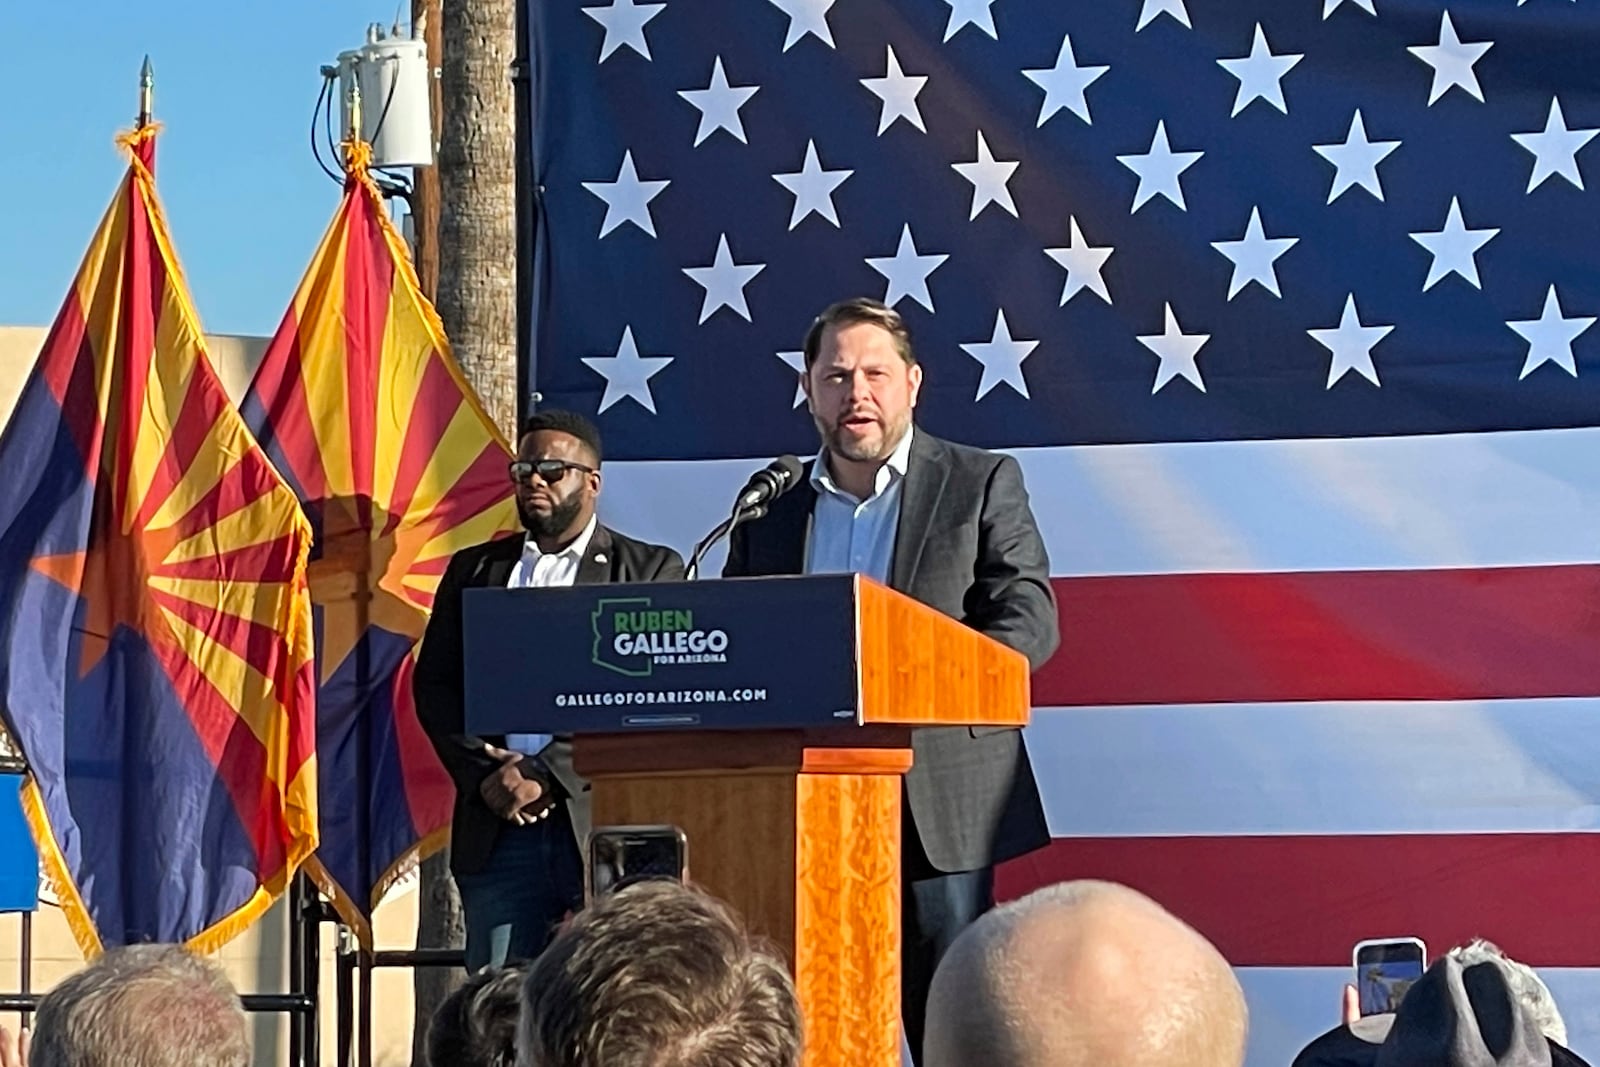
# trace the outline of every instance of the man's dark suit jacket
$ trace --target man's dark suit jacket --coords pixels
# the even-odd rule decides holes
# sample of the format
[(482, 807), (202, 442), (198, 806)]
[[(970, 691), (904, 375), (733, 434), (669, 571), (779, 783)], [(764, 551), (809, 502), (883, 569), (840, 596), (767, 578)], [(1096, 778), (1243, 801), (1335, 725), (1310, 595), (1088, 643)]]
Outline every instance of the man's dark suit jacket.
[[(451, 869), (457, 874), (473, 874), (485, 866), (505, 821), (493, 813), (482, 800), (478, 789), (485, 777), (499, 766), (484, 750), (484, 743), (505, 747), (504, 735), (471, 736), (465, 733), (463, 695), (462, 589), (470, 587), (504, 587), (524, 547), (525, 536), (517, 535), (462, 549), (453, 556), (439, 585), (414, 672), (413, 691), (419, 720), (456, 786), (451, 843)], [(598, 524), (576, 574), (576, 584), (682, 580), (685, 568), (681, 556), (672, 549), (630, 538)], [(590, 829), (588, 785), (573, 771), (570, 739), (557, 737), (537, 759), (564, 796), (580, 849)], [(528, 634), (529, 658), (538, 658), (538, 634)]]
[[(1030, 509), (1019, 466), (1012, 457), (943, 441), (918, 429), (912, 438), (888, 585), (1025, 654), (1036, 671), (1059, 644), (1059, 625), (1046, 552)], [(974, 871), (1044, 846), (1050, 838), (1036, 784), (1018, 728), (941, 728), (913, 730), (914, 763), (905, 781), (906, 795), (924, 852), (933, 867), (942, 872)], [(767, 516), (734, 530), (724, 576), (802, 574), (816, 494), (808, 463), (799, 486), (774, 502)]]

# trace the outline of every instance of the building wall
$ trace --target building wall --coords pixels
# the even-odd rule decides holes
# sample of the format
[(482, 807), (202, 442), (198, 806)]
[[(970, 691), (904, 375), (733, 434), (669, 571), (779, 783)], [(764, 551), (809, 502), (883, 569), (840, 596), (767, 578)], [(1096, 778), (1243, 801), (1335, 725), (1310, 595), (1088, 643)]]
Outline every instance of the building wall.
[[(240, 992), (287, 992), (287, 912), (281, 900), (264, 918), (221, 950), (217, 957)], [(411, 971), (396, 969), (374, 972), (373, 1063), (393, 1067), (409, 1062), (413, 1011)], [(32, 984), (40, 992), (83, 965), (82, 957), (58, 908), (43, 902), (34, 920)], [(42, 328), (0, 326), (0, 427), (7, 422), (47, 332)], [(230, 395), (237, 399), (246, 387), (266, 347), (267, 338), (218, 336), (209, 338), (211, 359)], [(404, 884), (393, 890), (374, 918), (378, 948), (399, 949), (414, 946), (417, 895), (414, 884)], [(335, 928), (325, 927), (322, 942), (322, 1063), (335, 1063)], [(287, 1059), (287, 1023), (282, 1016), (255, 1015), (255, 1062), (262, 1067), (277, 1067)], [(0, 992), (20, 989), (19, 917), (0, 915)], [(14, 1027), (17, 1019), (0, 1014), (0, 1021)]]

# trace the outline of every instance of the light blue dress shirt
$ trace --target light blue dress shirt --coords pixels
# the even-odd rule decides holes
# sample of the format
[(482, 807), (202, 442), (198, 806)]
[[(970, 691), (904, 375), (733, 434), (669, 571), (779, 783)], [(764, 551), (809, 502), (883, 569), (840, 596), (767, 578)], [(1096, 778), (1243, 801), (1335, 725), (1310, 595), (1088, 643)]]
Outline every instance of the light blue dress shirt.
[(899, 518), (900, 504), (914, 428), (910, 427), (876, 475), (873, 494), (863, 501), (837, 486), (828, 470), (826, 448), (817, 457), (810, 480), (818, 493), (808, 541), (805, 573), (859, 573), (884, 583), (889, 582)]
[[(530, 534), (525, 538), (524, 549), (508, 578), (507, 589), (567, 587), (574, 585), (578, 570), (596, 529), (598, 520), (594, 515), (579, 535), (567, 547), (556, 553), (542, 553)], [(551, 742), (553, 736), (546, 734), (508, 734), (505, 748), (535, 756)]]

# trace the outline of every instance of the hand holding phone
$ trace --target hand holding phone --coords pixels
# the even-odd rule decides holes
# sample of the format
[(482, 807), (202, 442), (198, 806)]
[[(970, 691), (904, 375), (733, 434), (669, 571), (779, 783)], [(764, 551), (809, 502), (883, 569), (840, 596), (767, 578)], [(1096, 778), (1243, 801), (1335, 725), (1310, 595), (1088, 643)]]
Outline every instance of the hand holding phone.
[(1415, 936), (1363, 940), (1354, 947), (1353, 956), (1360, 1016), (1366, 1016), (1396, 1011), (1408, 988), (1425, 973), (1426, 949), (1423, 941)]

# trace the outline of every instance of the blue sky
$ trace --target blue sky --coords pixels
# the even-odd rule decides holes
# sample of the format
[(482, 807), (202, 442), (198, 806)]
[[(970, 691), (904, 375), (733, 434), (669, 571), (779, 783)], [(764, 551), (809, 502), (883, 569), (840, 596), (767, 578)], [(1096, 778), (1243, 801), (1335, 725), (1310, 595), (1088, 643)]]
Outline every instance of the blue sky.
[(338, 201), (339, 189), (315, 164), (307, 137), (323, 64), (362, 42), (368, 22), (393, 23), (394, 0), (277, 0), (273, 4), (222, 0), (58, 0), (12, 4), (0, 24), (6, 39), (0, 124), (6, 154), (0, 169), (0, 325), (46, 325), (53, 319), (90, 238), (124, 170), (113, 137), (131, 125), (137, 106), (137, 74), (148, 51), (156, 74), (156, 116), (166, 127), (158, 143), (157, 185), (206, 331), (268, 335), (275, 329)]

